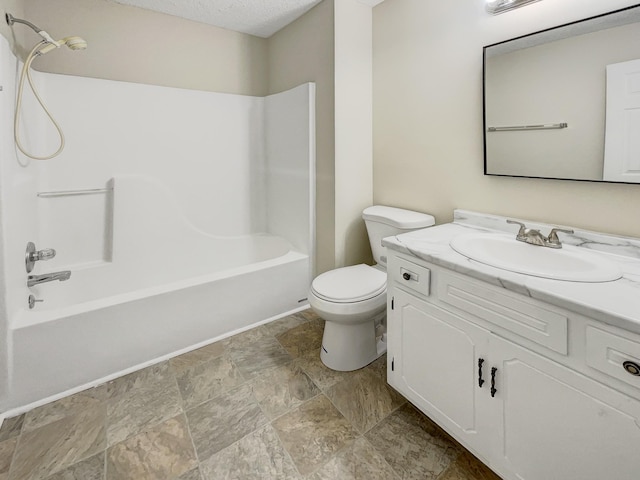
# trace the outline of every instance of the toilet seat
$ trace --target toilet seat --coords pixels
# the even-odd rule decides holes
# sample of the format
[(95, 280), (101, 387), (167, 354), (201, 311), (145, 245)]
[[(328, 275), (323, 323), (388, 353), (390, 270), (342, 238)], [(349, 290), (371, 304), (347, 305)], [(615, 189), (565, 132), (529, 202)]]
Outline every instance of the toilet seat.
[(322, 318), (328, 321), (352, 325), (369, 322), (386, 313), (387, 296), (386, 291), (386, 273), (379, 269), (363, 264), (355, 266), (344, 267), (321, 274), (313, 282), (309, 292), (308, 299), (311, 306)]
[(369, 300), (384, 294), (386, 291), (386, 273), (376, 268), (363, 264), (345, 267), (326, 272), (317, 277), (312, 283), (311, 288), (312, 293), (318, 298), (327, 302), (342, 304), (362, 302)]

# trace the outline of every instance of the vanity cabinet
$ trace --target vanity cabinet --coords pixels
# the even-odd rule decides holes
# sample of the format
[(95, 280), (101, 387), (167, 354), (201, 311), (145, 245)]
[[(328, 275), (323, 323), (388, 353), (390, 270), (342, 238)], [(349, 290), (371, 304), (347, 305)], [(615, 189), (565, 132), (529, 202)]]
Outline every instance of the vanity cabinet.
[[(388, 263), (388, 382), (431, 418), (505, 479), (538, 480), (636, 480), (640, 478), (640, 377), (631, 377), (618, 365), (623, 377), (618, 378), (592, 367), (593, 352), (612, 351), (611, 347), (596, 348), (588, 345), (595, 333), (610, 342), (608, 325), (594, 331), (599, 322), (396, 252), (390, 252)], [(622, 353), (603, 363), (612, 367), (627, 354)]]
[(457, 432), (459, 440), (479, 452), (489, 437), (486, 430), (491, 427), (490, 422), (483, 426), (481, 422), (489, 419), (479, 414), (481, 404), (490, 407), (483, 390), (477, 388), (477, 369), (473, 367), (488, 349), (489, 331), (398, 289), (394, 289), (391, 298), (394, 305), (388, 320), (388, 382), (447, 430)]

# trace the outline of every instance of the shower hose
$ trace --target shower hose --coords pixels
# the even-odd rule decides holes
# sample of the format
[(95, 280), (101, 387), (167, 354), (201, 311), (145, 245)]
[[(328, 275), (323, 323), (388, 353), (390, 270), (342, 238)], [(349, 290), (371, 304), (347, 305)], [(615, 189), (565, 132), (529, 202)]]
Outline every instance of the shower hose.
[[(60, 127), (51, 114), (43, 102), (34, 85), (31, 73), (31, 64), (39, 54), (38, 50), (48, 43), (43, 41), (37, 44), (30, 52), (25, 61), (22, 69), (18, 88), (14, 120), (14, 135), (17, 148), (25, 155), (30, 158), (36, 160), (48, 160), (55, 157), (61, 153), (65, 145), (64, 135)], [(59, 134), (60, 142), (58, 149), (50, 155), (40, 156), (33, 155), (24, 149), (19, 137), (19, 123), (25, 77), (28, 81), (31, 89), (35, 97), (49, 118)]]

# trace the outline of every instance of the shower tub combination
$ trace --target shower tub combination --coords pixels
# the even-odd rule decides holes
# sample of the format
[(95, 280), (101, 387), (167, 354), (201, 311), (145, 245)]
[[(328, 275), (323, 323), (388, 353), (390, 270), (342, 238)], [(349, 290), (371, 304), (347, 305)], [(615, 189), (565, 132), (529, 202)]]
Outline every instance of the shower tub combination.
[[(63, 128), (68, 142), (62, 155), (49, 161), (33, 162), (17, 154), (11, 141), (11, 121), (2, 123), (0, 169), (0, 212), (2, 223), (4, 301), (1, 326), (7, 343), (3, 347), (0, 411), (22, 409), (101, 382), (306, 307), (314, 249), (314, 84), (307, 84), (271, 97), (248, 97), (34, 72), (34, 79)], [(40, 118), (34, 100), (24, 98), (21, 128), (29, 151), (49, 151), (56, 138)], [(24, 248), (30, 240), (39, 248), (55, 248), (58, 254), (50, 261), (37, 261), (32, 275), (69, 269), (71, 279), (26, 287)], [(3, 121), (12, 117), (16, 61), (4, 39), (1, 48)], [(45, 301), (28, 308), (28, 295)]]

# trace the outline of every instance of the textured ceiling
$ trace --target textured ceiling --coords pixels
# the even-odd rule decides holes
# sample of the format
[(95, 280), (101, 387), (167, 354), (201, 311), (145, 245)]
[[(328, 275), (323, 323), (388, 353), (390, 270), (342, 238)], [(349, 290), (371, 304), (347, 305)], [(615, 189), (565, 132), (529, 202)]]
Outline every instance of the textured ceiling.
[[(118, 3), (147, 9), (244, 33), (266, 38), (270, 36), (308, 11), (323, 0), (111, 0)], [(372, 7), (385, 0), (357, 0)]]
[(119, 3), (156, 11), (232, 30), (267, 38), (305, 13), (323, 0), (113, 0)]

